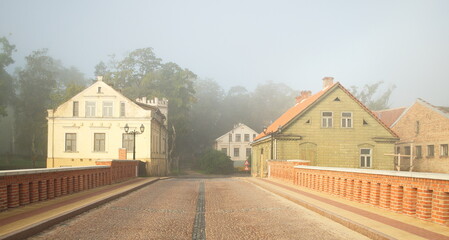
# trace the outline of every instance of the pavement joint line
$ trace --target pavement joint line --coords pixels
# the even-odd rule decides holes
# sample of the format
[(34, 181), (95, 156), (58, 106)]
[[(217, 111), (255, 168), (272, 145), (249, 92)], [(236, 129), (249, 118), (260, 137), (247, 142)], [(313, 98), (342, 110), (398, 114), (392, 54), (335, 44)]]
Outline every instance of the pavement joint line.
[[(335, 196), (306, 189), (302, 190), (290, 184), (271, 180), (251, 178), (251, 180), (247, 180), (267, 190), (290, 200), (294, 202), (319, 213), (352, 229), (372, 238), (379, 239), (390, 239), (394, 237), (403, 238), (407, 235), (407, 239), (449, 239), (449, 228), (407, 216), (400, 216), (403, 221), (400, 221), (355, 207), (358, 203), (345, 204), (346, 199), (341, 199), (341, 202), (330, 199), (340, 199)], [(405, 220), (410, 220), (421, 223), (422, 225), (434, 227), (438, 232), (432, 231), (410, 224)], [(374, 212), (381, 212), (385, 210), (375, 208)], [(368, 205), (362, 207), (365, 209), (370, 207), (374, 210), (374, 207)], [(392, 212), (387, 212), (391, 215), (400, 215)], [(369, 216), (364, 216), (367, 212)], [(320, 202), (318, 207), (317, 200)], [(285, 191), (289, 192), (287, 195)], [(369, 221), (369, 227), (367, 226)], [(282, 192), (279, 187), (283, 190)], [(353, 210), (358, 209), (358, 211)]]
[[(80, 198), (69, 199), (59, 204), (61, 207), (51, 209), (39, 215), (43, 218), (36, 218), (36, 215), (32, 215), (28, 217), (14, 221), (12, 222), (25, 221), (30, 221), (26, 225), (22, 223), (14, 229), (16, 230), (11, 229), (7, 232), (5, 232), (4, 225), (1, 225), (0, 240), (19, 239), (23, 239), (38, 233), (50, 227), (66, 220), (110, 201), (116, 199), (157, 181), (168, 179), (166, 178), (150, 178), (152, 179), (138, 178), (140, 179), (122, 182), (117, 184), (117, 186), (106, 185), (110, 188), (101, 189), (97, 191), (93, 191), (89, 194), (81, 194), (82, 192), (78, 192), (81, 196)], [(46, 207), (50, 209), (53, 205), (49, 203)], [(50, 216), (45, 217), (46, 214), (53, 212)], [(19, 215), (23, 215), (23, 213), (19, 213)], [(83, 201), (85, 203), (80, 205)], [(33, 209), (31, 212), (35, 212)], [(97, 189), (89, 189), (93, 190)]]
[(205, 240), (206, 238), (205, 227), (206, 227), (205, 218), (205, 185), (204, 180), (201, 180), (200, 182), (198, 196), (197, 201), (196, 212), (193, 229), (192, 236), (192, 240)]

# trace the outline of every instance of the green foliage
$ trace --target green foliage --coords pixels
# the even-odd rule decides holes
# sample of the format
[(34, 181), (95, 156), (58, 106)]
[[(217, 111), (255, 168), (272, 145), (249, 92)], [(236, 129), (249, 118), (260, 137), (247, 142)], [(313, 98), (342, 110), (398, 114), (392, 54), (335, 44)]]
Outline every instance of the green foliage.
[(197, 167), (202, 171), (206, 173), (213, 174), (228, 174), (233, 173), (234, 169), (232, 160), (224, 153), (220, 151), (209, 149), (202, 154), (197, 164)]
[(12, 54), (15, 50), (15, 45), (10, 44), (8, 40), (3, 36), (0, 40), (1, 49), (0, 50), (0, 116), (6, 116), (7, 114), (6, 108), (14, 95), (13, 86), (13, 79), (6, 70), (6, 67), (13, 63)]
[(133, 51), (123, 59), (118, 61), (113, 56), (108, 67), (101, 61), (96, 67), (95, 74), (104, 74), (104, 81), (116, 88), (121, 89), (125, 96), (131, 99), (139, 97), (145, 97), (150, 98), (157, 97), (161, 98), (166, 97), (169, 101), (168, 105), (169, 141), (170, 153), (175, 149), (174, 155), (181, 155), (182, 152), (186, 151), (185, 147), (190, 139), (186, 138), (191, 128), (190, 123), (190, 111), (195, 98), (194, 83), (196, 79), (196, 75), (188, 69), (184, 69), (172, 62), (162, 63), (162, 60), (156, 56), (151, 48), (142, 48)]
[(373, 84), (366, 84), (360, 92), (359, 88), (355, 86), (351, 86), (351, 93), (368, 108), (371, 110), (382, 110), (390, 108), (389, 100), (392, 93), (395, 88), (394, 85), (388, 88), (385, 92), (378, 94), (379, 86), (383, 84), (383, 81), (380, 81)]

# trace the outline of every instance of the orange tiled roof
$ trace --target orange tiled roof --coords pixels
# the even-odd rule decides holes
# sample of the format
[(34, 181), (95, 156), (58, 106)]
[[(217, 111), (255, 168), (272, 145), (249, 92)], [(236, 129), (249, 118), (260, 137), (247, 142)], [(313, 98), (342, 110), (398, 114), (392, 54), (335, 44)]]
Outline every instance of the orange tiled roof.
[(405, 110), (407, 108), (403, 107), (400, 107), (402, 108), (389, 109), (377, 111), (373, 111), (374, 114), (384, 123), (389, 127), (391, 127), (394, 122), (398, 119)]
[(375, 114), (356, 98), (346, 89), (338, 82), (337, 82), (326, 88), (306, 99), (297, 104), (288, 110), (270, 125), (265, 132), (260, 133), (254, 140), (255, 141), (260, 139), (271, 134), (272, 133), (277, 131), (279, 127), (283, 127), (313, 104), (323, 96), (324, 94), (337, 87), (339, 87), (345, 92), (364, 109), (372, 116), (386, 129), (394, 136), (397, 137), (399, 136), (394, 132)]
[(294, 118), (306, 109), (311, 105), (323, 95), (335, 86), (340, 84), (337, 82), (330, 86), (313, 95), (290, 108), (269, 126), (268, 126), (266, 131), (259, 134), (254, 140), (254, 141), (266, 136), (278, 130), (279, 127), (283, 127), (284, 126)]

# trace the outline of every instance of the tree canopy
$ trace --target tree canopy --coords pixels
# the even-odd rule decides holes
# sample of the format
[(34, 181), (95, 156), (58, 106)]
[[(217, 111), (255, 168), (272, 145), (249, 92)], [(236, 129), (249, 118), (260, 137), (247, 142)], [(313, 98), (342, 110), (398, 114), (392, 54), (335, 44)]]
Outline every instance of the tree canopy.
[(381, 81), (371, 84), (365, 84), (361, 91), (358, 86), (351, 86), (351, 91), (354, 96), (359, 100), (367, 107), (371, 110), (382, 110), (390, 108), (390, 102), (389, 104), (390, 97), (395, 87), (394, 85), (389, 87), (385, 92), (381, 93), (378, 92), (379, 88), (383, 83), (383, 81)]

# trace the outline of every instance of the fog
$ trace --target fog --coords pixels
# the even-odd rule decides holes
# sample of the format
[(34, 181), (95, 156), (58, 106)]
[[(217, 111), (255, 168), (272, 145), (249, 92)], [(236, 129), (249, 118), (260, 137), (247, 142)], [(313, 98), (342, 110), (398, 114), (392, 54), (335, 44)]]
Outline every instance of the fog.
[(71, 1), (39, 1), (1, 0), (0, 5), (0, 36), (6, 36), (11, 43), (16, 45), (17, 51), (13, 56), (16, 63), (8, 68), (13, 72), (13, 68), (24, 65), (24, 57), (37, 49), (48, 48), (51, 56), (62, 61), (65, 65), (76, 67), (88, 77), (93, 78), (95, 65), (102, 61), (107, 61), (112, 53), (120, 57), (137, 48), (152, 47), (157, 56), (167, 62), (172, 61), (204, 78), (213, 79), (226, 89), (239, 84), (250, 90), (267, 81), (284, 83), (294, 89), (318, 91), (321, 87), (321, 79), (326, 76), (332, 76), (346, 88), (384, 81), (383, 87), (396, 86), (390, 101), (392, 107), (409, 106), (419, 97), (435, 105), (448, 105), (449, 67), (449, 1), (286, 1), (89, 1), (85, 0)]

